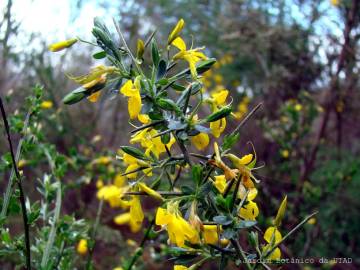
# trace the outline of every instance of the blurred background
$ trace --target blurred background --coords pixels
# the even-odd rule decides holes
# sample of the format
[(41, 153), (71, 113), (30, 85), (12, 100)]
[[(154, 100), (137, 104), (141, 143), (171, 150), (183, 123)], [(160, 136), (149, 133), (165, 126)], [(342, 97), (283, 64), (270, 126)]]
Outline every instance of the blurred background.
[[(359, 70), (360, 66), (360, 4), (358, 0), (198, 0), (150, 0), (97, 0), (79, 1), (73, 0), (54, 1), (38, 0), (3, 0), (0, 4), (0, 95), (6, 97), (8, 113), (16, 115), (24, 108), (25, 98), (32, 93), (31, 89), (38, 84), (44, 87), (45, 100), (52, 102), (41, 120), (46, 140), (54, 145), (59, 153), (87, 164), (91, 160), (104, 155), (114, 156), (119, 145), (127, 144), (127, 132), (132, 127), (127, 123), (126, 100), (122, 98), (104, 97), (96, 104), (85, 101), (69, 108), (61, 102), (62, 97), (76, 87), (64, 74), (85, 74), (95, 63), (91, 56), (95, 52), (91, 46), (79, 44), (64, 52), (49, 54), (47, 47), (53, 42), (74, 37), (90, 40), (94, 17), (98, 16), (114, 31), (112, 18), (119, 20), (131, 47), (135, 46), (137, 38), (145, 39), (156, 28), (158, 41), (167, 39), (167, 35), (179, 18), (185, 18), (184, 35), (189, 41), (192, 37), (195, 46), (205, 45), (207, 55), (218, 59), (218, 63), (202, 79), (208, 91), (219, 88), (229, 89), (234, 100), (236, 117), (228, 126), (229, 130), (252, 108), (262, 101), (261, 108), (241, 132), (241, 141), (236, 148), (240, 155), (251, 151), (249, 140), (254, 144), (260, 163), (266, 165), (255, 173), (260, 180), (258, 202), (260, 210), (259, 227), (271, 223), (270, 217), (275, 215), (280, 200), (287, 194), (289, 207), (283, 227), (286, 232), (315, 209), (320, 213), (281, 248), (286, 258), (352, 258), (352, 264), (324, 263), (287, 265), (282, 269), (357, 269), (360, 265), (360, 195), (360, 98)], [(106, 163), (88, 173), (80, 165), (68, 168), (63, 181), (74, 185), (65, 194), (63, 211), (84, 218), (94, 218), (96, 211), (96, 182), (113, 166)], [(105, 209), (94, 259), (98, 269), (109, 269), (113, 258), (127, 255), (136, 244), (126, 240), (132, 236), (128, 229), (112, 224), (112, 209)], [(164, 269), (150, 249), (145, 255), (148, 261), (144, 269)], [(26, 175), (36, 178), (38, 168), (33, 162), (23, 168)], [(3, 136), (0, 140), (1, 155), (7, 147)], [(0, 184), (1, 192), (5, 187), (6, 173), (1, 173), (4, 179)], [(26, 189), (31, 191), (32, 183), (26, 182)]]

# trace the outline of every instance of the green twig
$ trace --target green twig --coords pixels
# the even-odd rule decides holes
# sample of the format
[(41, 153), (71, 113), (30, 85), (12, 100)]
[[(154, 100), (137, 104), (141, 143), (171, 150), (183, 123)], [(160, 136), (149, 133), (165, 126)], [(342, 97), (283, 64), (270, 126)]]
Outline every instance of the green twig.
[(1, 96), (0, 99), (0, 107), (4, 124), (7, 136), (8, 143), (12, 161), (13, 167), (17, 180), (18, 187), (20, 192), (20, 205), (21, 203), (23, 221), (25, 238), (25, 251), (26, 265), (28, 270), (31, 270), (31, 263), (30, 244), (29, 227), (26, 206), (25, 201), (25, 197), (22, 185), (21, 177), (17, 166), (16, 159), (14, 154), (12, 142), (10, 134), (10, 130), (6, 114)]
[(151, 221), (148, 227), (140, 244), (135, 253), (132, 257), (130, 261), (124, 268), (126, 270), (131, 270), (134, 265), (139, 258), (142, 254), (143, 252), (143, 248), (149, 236), (151, 230), (155, 223), (155, 216)]
[(247, 268), (251, 270), (252, 269), (250, 264), (243, 250), (237, 240), (233, 239), (230, 239), (231, 242), (234, 247), (239, 258), (241, 261), (241, 257), (244, 263), (245, 263)]
[[(14, 176), (15, 176), (15, 170), (13, 166), (12, 168), (9, 179), (6, 189), (4, 197), (3, 202), (1, 213), (1, 218), (5, 218), (6, 217), (9, 204), (12, 193)], [(32, 114), (32, 109), (30, 109), (27, 114), (25, 118), (24, 125), (22, 131), (23, 137), (20, 139), (16, 150), (15, 159), (16, 164), (18, 164), (20, 157), (22, 149), (22, 145), (24, 141), (26, 136), (23, 134), (25, 134), (28, 127), (29, 122), (31, 114)]]
[(318, 213), (318, 211), (316, 211), (308, 216), (301, 222), (296, 226), (288, 233), (282, 238), (282, 240), (275, 244), (269, 251), (264, 254), (262, 258), (266, 259), (271, 253), (285, 241), (288, 237), (294, 233), (299, 229), (300, 229), (303, 224), (304, 224), (310, 219)]
[(48, 262), (51, 250), (53, 246), (54, 241), (56, 234), (57, 225), (60, 214), (61, 206), (62, 202), (61, 186), (61, 182), (57, 181), (58, 186), (57, 193), (55, 209), (54, 213), (54, 217), (53, 219), (51, 228), (48, 239), (42, 259), (41, 264), (41, 268), (45, 269), (48, 264)]
[[(160, 195), (165, 196), (181, 196), (185, 195), (184, 193), (180, 192), (164, 191), (157, 191)], [(142, 191), (137, 191), (139, 192), (126, 192), (125, 195), (132, 195), (147, 196), (151, 196), (147, 193)]]
[(231, 133), (231, 135), (233, 135), (237, 133), (241, 128), (250, 118), (263, 104), (264, 103), (260, 103), (254, 107), (245, 117), (235, 128)]
[(143, 77), (145, 77), (140, 66), (139, 65), (137, 61), (133, 55), (127, 44), (125, 39), (123, 35), (119, 25), (113, 17), (113, 20), (116, 30), (117, 31), (124, 46), (129, 55), (130, 56), (138, 71)]

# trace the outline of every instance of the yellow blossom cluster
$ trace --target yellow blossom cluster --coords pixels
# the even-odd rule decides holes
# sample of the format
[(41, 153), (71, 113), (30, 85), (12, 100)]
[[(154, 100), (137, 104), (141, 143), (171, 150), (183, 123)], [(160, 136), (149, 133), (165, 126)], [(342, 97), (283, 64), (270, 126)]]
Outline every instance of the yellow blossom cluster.
[[(213, 154), (206, 156), (189, 152), (187, 146), (192, 145), (199, 151), (206, 149), (210, 142), (209, 133), (217, 140), (224, 133), (227, 123), (227, 117), (231, 115), (239, 121), (247, 112), (250, 99), (244, 96), (234, 112), (230, 105), (229, 91), (225, 89), (222, 75), (209, 72), (200, 77), (216, 61), (210, 59), (203, 53), (204, 47), (189, 48), (180, 35), (185, 23), (181, 18), (170, 33), (166, 45), (168, 60), (162, 59), (154, 40), (152, 42), (152, 73), (149, 77), (141, 67), (147, 45), (140, 38), (137, 43), (136, 58), (127, 47), (124, 40), (124, 52), (134, 64), (127, 68), (123, 66), (125, 62), (118, 53), (118, 45), (112, 44), (111, 38), (107, 36), (108, 31), (101, 32), (104, 26), (99, 24), (94, 28), (98, 43), (114, 66), (98, 65), (85, 75), (71, 78), (81, 86), (64, 98), (64, 103), (73, 104), (86, 97), (92, 102), (96, 102), (110, 81), (119, 81), (123, 84), (118, 86), (118, 92), (127, 99), (128, 115), (134, 128), (129, 142), (132, 146), (121, 146), (116, 160), (109, 156), (99, 156), (90, 163), (90, 168), (100, 165), (112, 166), (114, 179), (104, 182), (103, 177), (99, 177), (96, 183), (98, 199), (103, 201), (111, 207), (123, 211), (112, 218), (116, 225), (128, 225), (131, 231), (135, 233), (140, 231), (145, 217), (142, 207), (141, 195), (151, 196), (161, 204), (156, 210), (154, 219), (146, 233), (147, 238), (153, 225), (160, 226), (160, 231), (167, 230), (168, 243), (187, 251), (194, 251), (203, 258), (189, 268), (184, 265), (175, 265), (174, 270), (195, 269), (204, 261), (210, 258), (209, 254), (233, 246), (237, 239), (239, 228), (249, 228), (255, 225), (260, 211), (255, 200), (259, 192), (254, 183), (259, 183), (253, 172), (257, 161), (255, 152), (241, 156), (230, 153), (232, 145), (238, 140), (237, 134), (230, 133), (227, 139), (227, 146), (213, 142)], [(274, 260), (280, 258), (281, 253), (278, 247), (282, 240), (279, 228), (285, 212), (286, 197), (279, 209), (273, 225), (267, 229), (263, 237), (266, 244), (256, 248), (263, 255)], [(174, 75), (166, 76), (169, 69), (180, 60), (187, 62), (188, 68)], [(56, 44), (50, 48), (54, 52), (73, 45), (76, 41), (71, 40)], [(229, 54), (215, 64), (215, 70), (234, 61)], [(87, 253), (87, 242), (84, 238), (78, 243), (77, 250), (81, 255)], [(208, 94), (203, 91), (210, 87), (209, 75), (217, 85), (213, 91)], [(199, 119), (201, 105), (210, 113), (204, 119)], [(138, 248), (134, 260), (141, 255), (145, 239)], [(302, 110), (301, 104), (295, 104), (294, 108), (297, 112)], [(199, 158), (203, 161), (194, 164), (192, 158)], [(176, 187), (177, 180), (183, 181), (181, 188)], [(121, 160), (120, 170), (114, 167)], [(160, 182), (167, 177), (168, 185)], [(125, 39), (118, 28), (120, 39)], [(161, 190), (164, 186), (169, 186), (167, 191)], [(176, 91), (169, 95), (171, 87)], [(176, 51), (171, 58), (172, 49)], [(153, 178), (160, 171), (159, 177)], [(190, 104), (196, 100), (197, 105)], [(44, 104), (44, 108), (52, 106)]]

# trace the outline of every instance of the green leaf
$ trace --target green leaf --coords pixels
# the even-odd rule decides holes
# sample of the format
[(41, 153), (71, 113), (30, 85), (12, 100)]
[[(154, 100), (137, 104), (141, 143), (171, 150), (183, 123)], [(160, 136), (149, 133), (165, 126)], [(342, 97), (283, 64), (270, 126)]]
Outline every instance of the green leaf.
[(28, 221), (29, 225), (31, 225), (39, 218), (40, 214), (40, 204), (37, 202), (36, 202), (32, 205), (31, 210), (31, 211), (28, 215)]
[(3, 242), (3, 243), (8, 244), (12, 243), (11, 242), (11, 237), (9, 231), (5, 229), (6, 230), (2, 230), (1, 234), (1, 238)]
[(159, 85), (164, 86), (162, 85), (167, 85), (168, 83), (168, 79), (164, 78), (161, 79), (156, 82), (158, 85)]
[(223, 141), (222, 148), (224, 150), (231, 149), (234, 145), (237, 141), (238, 143), (239, 137), (240, 139), (240, 134), (238, 133), (234, 134), (230, 134), (225, 136)]
[(106, 52), (104, 51), (99, 51), (101, 52), (94, 53), (93, 56), (94, 59), (102, 59), (106, 57)]
[(167, 69), (167, 65), (166, 61), (162, 59), (162, 61), (161, 59), (158, 66), (157, 75), (157, 80), (159, 80), (165, 76)]
[(164, 145), (165, 144), (169, 143), (171, 138), (170, 133), (166, 133), (162, 135), (161, 137), (161, 141)]
[(192, 171), (192, 177), (196, 184), (199, 185), (201, 181), (202, 177), (202, 166), (201, 166), (198, 164), (194, 165), (193, 164)]
[(217, 224), (226, 225), (230, 225), (233, 221), (233, 219), (232, 218), (227, 216), (220, 215), (218, 216), (213, 217), (213, 221), (217, 223)]
[(155, 40), (153, 39), (151, 43), (152, 60), (155, 67), (158, 68), (159, 65), (160, 57), (157, 45)]
[(121, 150), (130, 155), (138, 159), (145, 160), (149, 159), (144, 155), (142, 151), (137, 148), (129, 146), (120, 146)]
[(174, 90), (179, 91), (183, 91), (187, 88), (179, 84), (174, 83), (172, 84), (171, 85), (171, 86)]
[(232, 110), (231, 106), (224, 106), (224, 107), (217, 111), (209, 115), (206, 119), (207, 122), (213, 122), (223, 118), (227, 116), (231, 113)]
[(163, 120), (163, 116), (161, 112), (157, 110), (152, 110), (154, 111), (150, 111), (148, 114), (149, 118), (152, 120)]
[(180, 109), (176, 103), (172, 100), (170, 99), (161, 98), (157, 99), (157, 105), (161, 108), (165, 110), (173, 111), (178, 112), (180, 111)]
[[(79, 88), (78, 88), (66, 95), (63, 99), (63, 103), (67, 105), (69, 105), (74, 104), (79, 102), (83, 99), (87, 97), (86, 91), (87, 90), (81, 87)], [(80, 89), (84, 90), (85, 91), (80, 91)]]
[(234, 228), (240, 229), (249, 228), (257, 224), (257, 222), (255, 221), (246, 220), (242, 220), (234, 226), (236, 227)]
[(211, 58), (203, 61), (199, 61), (196, 66), (197, 72), (199, 74), (201, 74), (205, 72), (211, 68), (213, 64), (214, 65), (217, 62), (215, 58)]

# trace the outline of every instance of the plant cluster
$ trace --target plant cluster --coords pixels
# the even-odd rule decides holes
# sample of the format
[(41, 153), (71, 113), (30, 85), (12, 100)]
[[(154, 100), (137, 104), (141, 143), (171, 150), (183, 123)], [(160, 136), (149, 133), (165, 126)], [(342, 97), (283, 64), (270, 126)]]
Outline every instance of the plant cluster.
[[(92, 44), (102, 50), (92, 56), (96, 59), (106, 58), (110, 66), (98, 65), (85, 75), (68, 77), (81, 85), (64, 98), (64, 104), (74, 104), (86, 98), (93, 103), (110, 91), (117, 93), (127, 99), (130, 124), (135, 128), (131, 131), (130, 146), (121, 146), (117, 157), (125, 167), (124, 172), (112, 182), (99, 183), (97, 196), (101, 202), (105, 201), (113, 208), (123, 209), (122, 213), (114, 217), (114, 222), (119, 225), (128, 224), (132, 232), (138, 232), (143, 226), (145, 217), (141, 203), (141, 196), (151, 196), (159, 202), (159, 206), (150, 221), (143, 240), (132, 258), (124, 262), (124, 269), (131, 269), (142, 254), (144, 245), (147, 239), (162, 238), (162, 231), (167, 231), (168, 241), (171, 245), (167, 250), (175, 262), (174, 269), (196, 269), (206, 261), (214, 260), (219, 262), (220, 268), (224, 269), (230, 260), (238, 264), (243, 263), (250, 269), (256, 268), (260, 263), (266, 266), (263, 260), (275, 261), (281, 258), (279, 246), (289, 235), (282, 237), (280, 227), (286, 208), (286, 197), (280, 205), (273, 223), (260, 238), (256, 222), (259, 210), (255, 201), (258, 192), (256, 185), (260, 182), (253, 174), (257, 161), (255, 152), (241, 157), (230, 152), (238, 140), (240, 129), (249, 117), (245, 118), (233, 131), (226, 135), (221, 143), (217, 141), (225, 130), (227, 122), (227, 118), (231, 117), (232, 107), (228, 97), (229, 91), (225, 89), (218, 89), (210, 94), (205, 93), (201, 77), (217, 61), (204, 55), (204, 47), (188, 46), (181, 36), (181, 32), (185, 24), (181, 18), (169, 35), (165, 47), (161, 49), (155, 37), (155, 31), (145, 42), (139, 38), (135, 52), (131, 51), (118, 24), (114, 21), (121, 43), (120, 47), (105, 25), (99, 19), (95, 19), (93, 31), (96, 43), (75, 39), (53, 44), (49, 50), (56, 51), (72, 46), (78, 40)], [(246, 235), (250, 238), (246, 250), (240, 244), (239, 239), (240, 235)], [(213, 138), (212, 154), (203, 154)], [(251, 263), (251, 259), (262, 259), (257, 263)], [(249, 116), (260, 106), (257, 106)]]

